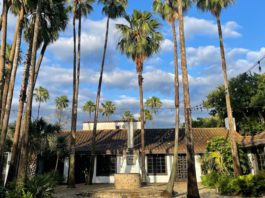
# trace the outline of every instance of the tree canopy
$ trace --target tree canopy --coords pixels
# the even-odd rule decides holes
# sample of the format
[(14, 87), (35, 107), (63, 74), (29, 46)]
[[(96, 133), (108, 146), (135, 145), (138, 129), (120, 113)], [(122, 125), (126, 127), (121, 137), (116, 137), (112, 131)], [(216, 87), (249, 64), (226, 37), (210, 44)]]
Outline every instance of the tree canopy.
[[(261, 132), (265, 129), (265, 125), (264, 121), (265, 115), (265, 74), (255, 74), (245, 73), (233, 78), (229, 82), (229, 89), (231, 96), (231, 102), (233, 110), (233, 115), (236, 121), (236, 126), (238, 131), (245, 134), (253, 134)], [(223, 120), (227, 117), (226, 108), (224, 87), (225, 86), (221, 85), (209, 93), (206, 100), (203, 102), (203, 106), (210, 109), (210, 115), (217, 115)]]

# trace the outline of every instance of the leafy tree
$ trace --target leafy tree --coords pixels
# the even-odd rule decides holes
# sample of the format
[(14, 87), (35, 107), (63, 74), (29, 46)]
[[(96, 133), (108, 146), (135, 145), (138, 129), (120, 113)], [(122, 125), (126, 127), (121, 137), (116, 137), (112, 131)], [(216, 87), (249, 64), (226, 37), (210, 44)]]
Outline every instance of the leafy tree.
[[(233, 175), (233, 165), (232, 161), (231, 144), (228, 140), (222, 137), (216, 137), (212, 139), (207, 143), (206, 152), (202, 160), (204, 170), (206, 173), (213, 172), (225, 173), (228, 174)], [(247, 154), (244, 152), (242, 148), (238, 144), (239, 151), (238, 149), (241, 168), (241, 170), (243, 174), (248, 174), (250, 170), (250, 166)]]
[(127, 121), (133, 121), (134, 119), (134, 118), (133, 114), (129, 111), (125, 111), (122, 116), (122, 120)]
[(216, 17), (219, 38), (220, 48), (221, 62), (224, 81), (225, 92), (225, 96), (226, 108), (228, 120), (229, 128), (231, 132), (231, 136), (230, 140), (232, 145), (231, 149), (232, 149), (234, 172), (235, 176), (241, 175), (240, 174), (240, 167), (238, 155), (237, 150), (237, 146), (235, 138), (234, 122), (232, 113), (231, 98), (230, 100), (229, 84), (227, 74), (227, 68), (225, 55), (225, 51), (223, 41), (222, 29), (220, 17), (221, 13), (222, 10), (233, 4), (235, 0), (212, 0), (214, 1), (206, 0), (196, 0), (197, 4), (197, 7), (204, 11), (210, 11), (212, 15)]
[(108, 121), (109, 121), (110, 116), (116, 111), (116, 107), (115, 104), (112, 103), (112, 101), (105, 101), (105, 103), (102, 103), (101, 106), (102, 106), (101, 110), (100, 110), (103, 116), (106, 116)]
[(212, 117), (204, 118), (197, 118), (196, 120), (192, 120), (192, 126), (195, 128), (211, 128), (220, 127), (224, 127), (224, 122), (217, 116), (210, 116)]
[(47, 89), (43, 87), (39, 86), (41, 87), (35, 88), (34, 92), (35, 100), (38, 104), (38, 108), (37, 119), (39, 119), (39, 116), (40, 106), (42, 102), (46, 102), (49, 98), (49, 93)]
[(141, 124), (141, 143), (142, 149), (141, 158), (142, 182), (146, 183), (145, 159), (144, 130), (144, 116), (143, 93), (143, 79), (142, 74), (144, 61), (149, 57), (159, 51), (160, 44), (163, 39), (162, 35), (158, 31), (160, 25), (158, 21), (152, 18), (152, 14), (148, 12), (142, 12), (134, 10), (132, 16), (125, 16), (125, 20), (126, 20), (128, 24), (117, 24), (116, 26), (121, 33), (122, 36), (118, 44), (120, 51), (125, 54), (132, 59), (135, 63), (138, 77), (140, 110)]
[(89, 117), (91, 121), (91, 115), (93, 111), (94, 113), (95, 109), (95, 103), (92, 101), (90, 100), (88, 101), (84, 104), (83, 109), (84, 112), (88, 112), (89, 113)]
[[(233, 114), (235, 118), (236, 122), (236, 127), (242, 134), (246, 134), (253, 135), (262, 131), (265, 129), (265, 125), (264, 121), (265, 113), (264, 111), (265, 107), (264, 97), (265, 91), (265, 74), (252, 74), (245, 73), (233, 78), (229, 82), (229, 91), (231, 95), (231, 103), (233, 107)], [(204, 102), (204, 106), (210, 109), (210, 115), (218, 115), (222, 121), (227, 117), (224, 87), (225, 86), (221, 85), (209, 93), (206, 100)]]

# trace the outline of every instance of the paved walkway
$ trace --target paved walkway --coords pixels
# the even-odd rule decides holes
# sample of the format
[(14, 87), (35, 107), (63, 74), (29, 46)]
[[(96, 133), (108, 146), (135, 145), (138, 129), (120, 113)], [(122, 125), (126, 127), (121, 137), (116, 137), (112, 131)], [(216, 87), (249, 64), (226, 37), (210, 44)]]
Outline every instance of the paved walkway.
[[(77, 194), (88, 193), (99, 192), (103, 192), (107, 194), (110, 193), (121, 192), (117, 190), (115, 190), (114, 185), (108, 184), (95, 184), (91, 186), (82, 184), (78, 184), (77, 186), (76, 184), (76, 188), (67, 188), (67, 186), (58, 186), (55, 191), (55, 198), (71, 198), (80, 197), (78, 198), (82, 197)], [(157, 194), (160, 194), (165, 188), (165, 184), (152, 184), (141, 188), (136, 192), (153, 192), (151, 193), (157, 192)], [(202, 198), (219, 198), (222, 196), (217, 195), (214, 190), (206, 188), (201, 185), (199, 185), (200, 194)], [(185, 182), (178, 182), (177, 184), (176, 182), (174, 189), (179, 194), (175, 197), (180, 198), (185, 197), (187, 188)]]

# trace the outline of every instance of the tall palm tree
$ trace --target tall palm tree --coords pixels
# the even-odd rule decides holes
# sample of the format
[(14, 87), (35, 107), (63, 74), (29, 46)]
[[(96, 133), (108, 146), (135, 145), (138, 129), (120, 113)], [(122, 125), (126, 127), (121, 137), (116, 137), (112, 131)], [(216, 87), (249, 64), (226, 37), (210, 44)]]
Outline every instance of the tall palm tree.
[[(179, 127), (179, 88), (178, 67), (178, 50), (177, 43), (176, 28), (175, 23), (178, 18), (178, 6), (177, 1), (169, 0), (155, 0), (153, 4), (153, 8), (155, 12), (156, 12), (165, 20), (171, 25), (172, 31), (172, 38), (174, 46), (174, 79), (175, 102), (175, 132), (174, 149), (173, 156), (172, 169), (168, 183), (166, 189), (163, 193), (163, 194), (167, 194), (171, 196), (173, 192), (174, 184), (176, 179), (178, 156), (178, 149)], [(183, 11), (187, 10), (187, 9), (190, 5), (190, 1), (188, 0), (183, 0)]]
[[(6, 101), (10, 100), (10, 96), (8, 99), (8, 95), (9, 91), (12, 87), (13, 86), (12, 81), (15, 78), (12, 75), (16, 74), (17, 66), (17, 64), (21, 62), (20, 45), (23, 25), (25, 12), (23, 5), (19, 0), (13, 0), (13, 4), (11, 5), (11, 9), (13, 14), (17, 15), (17, 21), (12, 43), (12, 47), (11, 47), (8, 60), (6, 62), (6, 66), (4, 86), (3, 90), (2, 103), (1, 121), (2, 125), (2, 131), (6, 132), (8, 123), (7, 124), (6, 118), (8, 121), (10, 111), (9, 106), (11, 105)], [(17, 57), (16, 54), (16, 50), (18, 50)], [(17, 42), (19, 46), (17, 48)]]
[(189, 85), (188, 76), (187, 65), (186, 54), (185, 41), (184, 28), (183, 13), (183, 9), (182, 0), (178, 0), (177, 3), (178, 3), (179, 25), (179, 33), (181, 62), (182, 76), (183, 91), (184, 99), (184, 104), (185, 126), (185, 136), (187, 147), (187, 162), (188, 170), (187, 168), (188, 173), (187, 190), (187, 197), (192, 197), (196, 198), (200, 197), (198, 189), (198, 186), (196, 176), (195, 162), (194, 149), (194, 145), (192, 132), (191, 113), (190, 104)]
[[(145, 103), (146, 107), (150, 109), (150, 110), (154, 117), (156, 114), (158, 109), (162, 107), (162, 103), (160, 99), (158, 97), (152, 96), (152, 97), (147, 99)], [(154, 129), (154, 120), (152, 124), (153, 126)]]
[[(79, 86), (80, 70), (81, 48), (81, 27), (82, 15), (86, 16), (92, 11), (92, 7), (91, 4), (95, 1), (93, 0), (88, 0), (84, 1), (80, 0), (74, 0), (73, 28), (74, 50), (73, 48), (74, 57), (73, 62), (74, 60), (73, 67), (73, 92), (72, 109), (71, 130), (71, 143), (70, 150), (71, 148), (70, 155), (70, 164), (69, 171), (68, 186), (71, 187), (75, 187), (75, 136), (76, 130), (77, 116), (78, 98)], [(76, 35), (75, 24), (75, 20), (79, 20), (78, 29), (78, 39), (77, 46), (78, 44), (77, 59), (77, 63), (76, 60)]]
[[(7, 22), (9, 6), (9, 0), (3, 0), (2, 14), (1, 17), (1, 26), (2, 30), (1, 39), (0, 59), (0, 104), (2, 104), (3, 86), (4, 82), (4, 78), (6, 59), (6, 51), (7, 27)], [(2, 129), (2, 124), (0, 124), (0, 132)], [(2, 109), (1, 107), (0, 110), (0, 114), (1, 116)]]
[(110, 119), (109, 119), (112, 114), (114, 114), (115, 110), (116, 112), (116, 107), (114, 103), (111, 102), (113, 101), (105, 101), (105, 103), (101, 103), (102, 107), (100, 111), (101, 111), (102, 115), (107, 117), (108, 122)]
[(240, 164), (238, 156), (238, 152), (237, 148), (236, 137), (235, 138), (236, 133), (234, 127), (234, 122), (232, 112), (231, 102), (229, 90), (229, 84), (227, 74), (227, 68), (225, 55), (225, 51), (224, 47), (223, 40), (222, 30), (220, 17), (222, 9), (223, 9), (231, 5), (236, 1), (234, 0), (218, 0), (213, 1), (207, 0), (196, 0), (197, 4), (197, 7), (204, 11), (208, 11), (212, 13), (212, 15), (216, 17), (218, 31), (220, 48), (220, 52), (222, 65), (222, 69), (224, 80), (225, 92), (225, 96), (227, 112), (229, 126), (231, 146), (234, 172), (235, 177), (236, 176), (240, 175), (241, 171), (240, 168)]
[(92, 184), (93, 173), (94, 169), (94, 164), (95, 156), (94, 158), (96, 146), (96, 140), (97, 122), (99, 110), (100, 101), (100, 97), (102, 84), (104, 67), (107, 48), (109, 29), (109, 23), (110, 19), (115, 19), (124, 15), (125, 14), (125, 10), (127, 6), (127, 0), (99, 0), (99, 2), (103, 4), (102, 12), (107, 16), (106, 30), (105, 37), (103, 53), (101, 66), (100, 70), (100, 74), (97, 92), (96, 103), (96, 107), (94, 117), (93, 131), (92, 142), (92, 148), (90, 164), (89, 173), (89, 179), (88, 184)]
[(22, 31), (22, 22), (24, 21), (24, 17), (25, 13), (24, 7), (22, 7), (23, 4), (18, 0), (13, 0), (10, 8), (11, 8), (12, 13), (17, 16), (17, 20), (14, 34), (12, 44), (9, 55), (8, 56), (6, 52), (6, 60), (4, 78), (5, 79), (4, 81), (2, 97), (2, 107), (1, 118), (1, 122), (3, 122), (3, 120), (6, 108), (7, 98), (9, 87), (10, 83), (11, 73), (13, 69), (13, 64), (14, 62), (17, 39), (17, 38), (20, 34), (20, 38), (21, 36), (20, 32)]
[(125, 111), (122, 116), (122, 120), (127, 121), (133, 121), (134, 119), (134, 118), (133, 114), (129, 111)]
[(39, 115), (41, 103), (46, 102), (47, 102), (47, 101), (49, 98), (49, 91), (45, 88), (40, 86), (40, 87), (34, 89), (34, 91), (35, 101), (38, 103), (38, 107), (37, 120), (39, 119)]
[[(27, 92), (27, 100), (24, 119), (23, 122), (23, 129), (21, 137), (21, 157), (19, 161), (18, 176), (17, 184), (23, 183), (25, 179), (26, 164), (27, 154), (27, 148), (29, 132), (29, 124), (31, 119), (32, 103), (33, 93), (35, 84), (36, 64), (36, 58), (37, 50), (43, 38), (43, 41), (45, 36), (43, 29), (50, 26), (52, 28), (47, 32), (54, 33), (56, 30), (59, 31), (62, 29), (61, 23), (58, 23), (58, 21), (63, 21), (61, 17), (58, 13), (65, 13), (66, 8), (64, 6), (65, 0), (54, 0), (49, 2), (40, 0), (36, 2), (30, 2), (37, 7), (33, 9), (34, 23), (34, 27), (29, 25), (29, 33), (33, 39), (32, 44), (32, 48), (30, 58), (29, 81)], [(56, 6), (56, 9), (53, 5), (53, 1)]]
[(139, 101), (140, 103), (141, 128), (141, 156), (142, 182), (146, 183), (145, 157), (144, 131), (144, 116), (143, 93), (143, 79), (142, 75), (143, 69), (143, 64), (146, 59), (155, 53), (159, 50), (160, 44), (163, 38), (161, 33), (157, 32), (160, 25), (158, 21), (152, 18), (152, 14), (148, 12), (142, 12), (134, 10), (132, 16), (126, 16), (125, 18), (129, 25), (117, 24), (116, 26), (120, 32), (121, 32), (122, 36), (118, 44), (119, 49), (134, 61), (136, 65), (136, 69), (138, 76), (139, 93), (140, 97)]
[[(30, 22), (34, 22), (36, 15), (35, 13), (36, 1), (23, 1), (23, 7), (26, 8), (26, 13), (32, 16), (32, 20), (27, 23), (26, 24), (24, 33), (25, 39), (29, 44), (28, 47), (28, 51), (26, 56), (25, 67), (21, 84), (21, 88), (20, 93), (18, 109), (15, 132), (13, 140), (12, 151), (10, 166), (8, 177), (8, 182), (13, 180), (16, 173), (16, 167), (13, 165), (18, 163), (14, 162), (17, 158), (18, 140), (20, 136), (21, 129), (22, 113), (23, 115), (24, 104), (26, 100), (26, 93), (28, 81), (29, 73), (29, 69), (31, 58), (32, 44), (34, 25)], [(51, 1), (47, 1), (43, 2), (42, 8), (41, 23), (41, 28), (40, 35), (38, 38), (38, 49), (41, 45), (41, 43), (44, 43), (43, 46), (47, 47), (48, 43), (50, 43), (58, 39), (58, 32), (64, 30), (67, 24), (68, 19), (67, 10), (64, 5), (65, 0), (53, 0), (55, 7), (51, 6)], [(9, 87), (6, 112), (9, 116), (12, 102), (12, 98), (16, 74), (16, 69), (12, 70), (11, 79), (10, 84), (13, 85)], [(38, 61), (35, 65), (35, 72), (34, 76), (33, 89), (34, 89), (36, 82), (37, 77), (40, 67), (42, 58), (44, 54), (45, 50), (42, 49), (45, 47), (42, 47)], [(7, 118), (5, 122), (8, 123), (9, 118)]]
[(17, 183), (18, 186), (23, 186), (26, 178), (27, 158), (28, 147), (29, 131), (32, 109), (32, 104), (34, 85), (33, 87), (34, 82), (35, 66), (37, 51), (38, 38), (40, 30), (40, 24), (42, 0), (38, 0), (36, 10), (36, 16), (34, 28), (33, 41), (32, 49), (30, 66), (29, 73), (29, 82), (28, 87), (26, 108), (25, 111), (24, 128), (22, 132), (21, 147), (21, 151), (18, 170)]
[(89, 118), (91, 121), (92, 112), (96, 111), (95, 110), (95, 105), (93, 101), (90, 100), (88, 101), (84, 104), (83, 109), (84, 112), (88, 112), (89, 114)]
[(63, 111), (69, 106), (69, 101), (67, 96), (60, 96), (55, 99), (56, 108), (58, 112), (57, 114), (58, 118), (58, 123), (61, 127), (63, 115)]

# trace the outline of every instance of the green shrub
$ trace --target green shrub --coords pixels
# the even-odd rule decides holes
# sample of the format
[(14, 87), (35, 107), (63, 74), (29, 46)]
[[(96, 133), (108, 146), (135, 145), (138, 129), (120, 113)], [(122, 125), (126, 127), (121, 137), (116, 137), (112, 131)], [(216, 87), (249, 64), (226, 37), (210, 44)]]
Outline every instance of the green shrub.
[(0, 185), (0, 198), (5, 198), (6, 190), (4, 186)]
[(48, 174), (44, 175), (40, 175), (30, 178), (26, 183), (26, 191), (32, 193), (33, 197), (34, 198), (48, 198), (52, 197), (56, 183), (55, 178), (51, 175), (53, 174)]
[(17, 188), (15, 182), (11, 182), (8, 187), (7, 189), (8, 189), (6, 193), (6, 198), (51, 198), (56, 184), (55, 179), (52, 174), (47, 174), (45, 175), (40, 175), (32, 177), (27, 180), (24, 188)]
[(207, 174), (203, 176), (202, 177), (202, 184), (211, 188), (215, 188), (216, 186), (216, 181), (218, 180), (219, 176), (219, 174), (215, 172), (213, 172), (208, 174)]
[(262, 172), (256, 175), (255, 176), (250, 174), (246, 175), (239, 176), (235, 178), (229, 175), (225, 174), (221, 174), (214, 172), (212, 172), (202, 177), (202, 184), (211, 188), (216, 188), (220, 194), (225, 195), (231, 195), (252, 196), (256, 196), (254, 197), (260, 196), (265, 194), (265, 172)]

